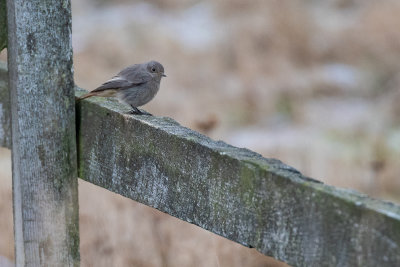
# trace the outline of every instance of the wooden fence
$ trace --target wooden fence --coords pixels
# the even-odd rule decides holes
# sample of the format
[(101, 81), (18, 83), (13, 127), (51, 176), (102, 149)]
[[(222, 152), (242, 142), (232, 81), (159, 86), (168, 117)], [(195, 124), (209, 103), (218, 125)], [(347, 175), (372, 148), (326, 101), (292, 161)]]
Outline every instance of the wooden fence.
[[(198, 133), (183, 127), (170, 118), (126, 115), (127, 109), (113, 101), (95, 98), (75, 104), (74, 98), (84, 92), (73, 86), (70, 1), (38, 1), (8, 0), (8, 72), (5, 63), (0, 63), (0, 145), (12, 149), (15, 243), (17, 266), (79, 266), (79, 246), (77, 177), (166, 213), (295, 266), (400, 266), (400, 206), (373, 199), (356, 192), (335, 188), (306, 177), (296, 170), (274, 159), (267, 159), (251, 151), (234, 147), (220, 141), (214, 141)], [(6, 31), (0, 28), (0, 36)]]

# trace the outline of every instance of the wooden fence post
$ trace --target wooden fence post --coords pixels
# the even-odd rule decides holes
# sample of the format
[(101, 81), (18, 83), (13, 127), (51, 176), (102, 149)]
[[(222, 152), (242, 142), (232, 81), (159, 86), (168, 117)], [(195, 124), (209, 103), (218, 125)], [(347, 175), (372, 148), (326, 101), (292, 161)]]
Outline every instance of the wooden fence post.
[(13, 194), (16, 262), (16, 266), (79, 266), (79, 234), (77, 190), (74, 92), (71, 35), (71, 9), (69, 0), (53, 1), (46, 0), (41, 1), (7, 0), (8, 34), (8, 62), (12, 125)]

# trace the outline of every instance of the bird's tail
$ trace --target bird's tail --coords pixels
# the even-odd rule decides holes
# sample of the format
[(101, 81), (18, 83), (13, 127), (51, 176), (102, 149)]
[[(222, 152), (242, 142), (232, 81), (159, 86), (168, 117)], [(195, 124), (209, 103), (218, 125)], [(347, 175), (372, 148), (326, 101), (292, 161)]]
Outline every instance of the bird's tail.
[(80, 101), (87, 98), (97, 95), (96, 93), (91, 92), (89, 93), (88, 93), (78, 98), (77, 101)]

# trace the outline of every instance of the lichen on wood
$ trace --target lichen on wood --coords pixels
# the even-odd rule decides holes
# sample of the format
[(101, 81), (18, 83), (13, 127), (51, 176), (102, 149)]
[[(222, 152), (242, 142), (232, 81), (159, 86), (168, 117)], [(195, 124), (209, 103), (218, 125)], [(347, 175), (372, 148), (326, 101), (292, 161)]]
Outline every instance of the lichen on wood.
[(13, 165), (13, 188), (14, 222), (16, 266), (79, 266), (79, 232), (76, 163), (74, 86), (72, 64), (71, 23), (71, 9), (69, 0), (53, 1), (39, 1), (7, 0), (8, 44), (8, 70), (12, 134), (11, 143)]
[[(215, 141), (181, 126), (170, 118), (124, 115), (128, 110), (113, 101), (93, 98), (79, 103), (77, 107), (78, 173), (82, 179), (196, 225), (246, 246), (255, 248), (265, 254), (295, 266), (397, 266), (400, 261), (400, 207), (393, 204), (375, 200), (356, 192), (335, 188), (306, 177), (299, 172), (277, 160), (264, 158), (250, 150), (233, 147), (220, 141)], [(83, 94), (77, 90), (77, 95)]]
[(0, 61), (0, 146), (5, 147), (11, 149), (11, 125), (10, 106), (9, 98), (8, 75), (7, 68), (5, 62)]

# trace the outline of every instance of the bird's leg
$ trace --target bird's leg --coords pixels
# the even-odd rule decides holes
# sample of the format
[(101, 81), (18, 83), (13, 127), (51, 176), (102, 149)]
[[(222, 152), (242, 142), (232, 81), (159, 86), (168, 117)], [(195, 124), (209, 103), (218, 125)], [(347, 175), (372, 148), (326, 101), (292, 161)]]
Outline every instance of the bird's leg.
[(133, 106), (134, 105), (131, 105), (132, 109), (129, 113), (132, 114), (142, 115), (143, 114), (138, 108)]
[(131, 105), (132, 109), (129, 113), (131, 114), (142, 115), (148, 115), (152, 116), (153, 115), (147, 112), (143, 111), (142, 111), (136, 107), (135, 107)]

